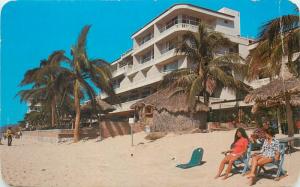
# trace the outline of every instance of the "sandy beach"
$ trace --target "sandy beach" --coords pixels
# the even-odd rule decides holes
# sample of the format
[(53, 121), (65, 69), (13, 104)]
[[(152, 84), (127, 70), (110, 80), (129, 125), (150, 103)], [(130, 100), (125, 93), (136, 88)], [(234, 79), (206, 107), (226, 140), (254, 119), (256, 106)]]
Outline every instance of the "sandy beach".
[[(153, 186), (172, 187), (221, 186), (246, 186), (248, 181), (247, 179), (239, 174), (234, 175), (226, 180), (214, 179), (219, 164), (223, 156), (220, 152), (226, 150), (233, 140), (235, 130), (234, 131), (220, 132), (176, 135), (178, 134), (169, 134), (162, 138), (152, 142), (144, 139), (146, 133), (139, 133), (134, 135), (134, 142), (135, 146), (131, 148), (131, 140), (129, 135), (106, 139), (100, 142), (93, 140), (82, 141), (78, 143), (66, 143), (56, 144), (43, 142), (27, 139), (14, 139), (13, 146), (9, 147), (5, 145), (0, 146), (2, 172), (2, 176), (7, 184), (14, 186), (33, 186), (40, 187), (45, 186), (108, 187), (115, 187), (122, 186), (126, 187)], [(285, 159), (284, 167), (288, 172), (288, 176), (279, 181), (275, 181), (271, 179), (263, 178), (258, 181), (255, 186), (261, 187), (274, 186), (283, 187), (294, 186), (300, 175), (300, 150), (289, 155), (285, 155)], [(175, 168), (176, 164), (187, 162), (190, 158), (192, 150), (197, 147), (201, 147), (205, 150), (203, 159), (206, 163), (200, 166), (185, 170)], [(282, 135), (277, 135), (277, 137), (282, 137)]]

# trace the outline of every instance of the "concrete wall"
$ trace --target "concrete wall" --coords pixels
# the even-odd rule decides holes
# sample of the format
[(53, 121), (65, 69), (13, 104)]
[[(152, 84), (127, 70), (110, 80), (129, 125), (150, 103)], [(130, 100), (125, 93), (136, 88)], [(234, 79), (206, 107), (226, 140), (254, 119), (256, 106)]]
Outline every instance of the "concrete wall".
[[(81, 129), (80, 133), (80, 137), (83, 138), (98, 138), (101, 132), (101, 139), (123, 135), (130, 134), (130, 127), (128, 123), (129, 122), (115, 122), (107, 120), (108, 121), (103, 121), (99, 124), (101, 124), (101, 130), (98, 129), (100, 128), (87, 128)], [(54, 129), (50, 130), (43, 130), (27, 131), (23, 131), (22, 134), (22, 138), (29, 139), (33, 139), (44, 142), (54, 143), (58, 143), (62, 142), (71, 141), (73, 140), (73, 130), (71, 129)], [(133, 132), (135, 133), (143, 131), (143, 127), (138, 124), (134, 124), (136, 125), (133, 125)]]

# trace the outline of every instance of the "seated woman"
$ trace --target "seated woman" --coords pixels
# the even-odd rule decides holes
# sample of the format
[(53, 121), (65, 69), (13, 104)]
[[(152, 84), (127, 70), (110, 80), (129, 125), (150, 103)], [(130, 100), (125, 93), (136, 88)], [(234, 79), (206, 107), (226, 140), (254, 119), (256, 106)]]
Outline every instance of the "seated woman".
[(251, 163), (251, 170), (249, 174), (247, 176), (246, 174), (247, 178), (250, 178), (250, 185), (253, 185), (255, 177), (257, 166), (262, 166), (268, 163), (270, 163), (274, 161), (275, 160), (279, 160), (280, 153), (279, 152), (280, 147), (279, 142), (279, 141), (274, 138), (274, 131), (271, 129), (269, 129), (265, 131), (266, 137), (261, 150), (260, 153), (256, 154), (253, 155)]
[(217, 175), (216, 174), (215, 179), (221, 176), (221, 174), (225, 166), (225, 164), (228, 164), (223, 180), (224, 180), (229, 177), (228, 176), (231, 171), (233, 163), (233, 162), (239, 158), (244, 155), (244, 154), (247, 150), (248, 144), (249, 142), (248, 137), (244, 129), (242, 128), (238, 128), (236, 131), (233, 144), (232, 145), (230, 150), (225, 152), (225, 153), (229, 153), (231, 154), (226, 155), (224, 159), (221, 161)]

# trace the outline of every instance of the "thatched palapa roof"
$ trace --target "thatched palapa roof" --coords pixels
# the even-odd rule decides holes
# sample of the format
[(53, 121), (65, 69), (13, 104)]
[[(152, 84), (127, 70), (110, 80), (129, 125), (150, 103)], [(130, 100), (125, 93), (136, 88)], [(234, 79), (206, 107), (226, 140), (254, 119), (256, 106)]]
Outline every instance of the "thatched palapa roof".
[[(256, 113), (259, 109), (260, 108), (276, 107), (281, 105), (285, 105), (285, 100), (283, 99), (277, 99), (273, 100), (272, 99), (262, 102), (257, 102), (253, 105), (252, 110), (253, 113)], [(296, 107), (300, 107), (300, 95), (293, 95), (292, 97), (291, 95), (290, 102), (291, 106)]]
[(149, 96), (139, 101), (131, 106), (130, 108), (134, 109), (137, 108), (141, 108), (145, 106), (153, 106), (156, 110), (160, 111), (164, 110), (175, 113), (178, 112), (201, 112), (201, 111), (205, 112), (209, 111), (209, 108), (203, 103), (197, 100), (195, 106), (192, 110), (189, 106), (187, 102), (187, 98), (186, 94), (182, 93), (180, 93), (173, 95), (172, 94), (175, 90), (170, 89), (166, 89), (160, 90)]
[[(285, 97), (285, 94), (290, 97), (297, 95), (300, 93), (300, 79), (294, 78), (290, 78), (292, 79), (285, 80), (281, 79), (277, 79), (272, 81), (268, 84), (256, 89), (252, 91), (246, 96), (244, 101), (247, 103), (253, 102), (264, 102), (268, 100), (274, 100), (272, 101), (281, 100)], [(292, 102), (297, 103), (297, 98), (300, 98), (298, 97), (294, 97), (295, 100)]]
[[(102, 112), (104, 113), (111, 112), (115, 110), (115, 108), (111, 105), (99, 98), (96, 99), (98, 109)], [(84, 105), (81, 106), (81, 110), (86, 110), (84, 111), (91, 110), (92, 108), (91, 101), (86, 102)]]

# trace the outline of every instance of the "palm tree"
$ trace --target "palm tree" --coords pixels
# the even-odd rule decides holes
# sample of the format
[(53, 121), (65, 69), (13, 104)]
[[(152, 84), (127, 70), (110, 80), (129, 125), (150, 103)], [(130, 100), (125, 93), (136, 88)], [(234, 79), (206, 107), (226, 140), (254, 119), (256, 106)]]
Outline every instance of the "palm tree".
[[(284, 85), (284, 80), (291, 76), (287, 74), (292, 74), (296, 77), (300, 77), (300, 55), (296, 56), (294, 55), (300, 51), (300, 22), (299, 24), (300, 18), (299, 14), (289, 14), (271, 20), (262, 26), (258, 40), (257, 46), (252, 50), (250, 52), (247, 62), (249, 66), (248, 79), (251, 80), (256, 79), (260, 76), (268, 77), (272, 79), (278, 76), (282, 78)], [(294, 132), (294, 128), (292, 116), (292, 111), (290, 103), (290, 98), (286, 89), (283, 100), (285, 101), (285, 105), (289, 132), (288, 131), (289, 136), (293, 136)], [(277, 108), (277, 115), (280, 116), (280, 108)], [(299, 11), (297, 8), (296, 10), (298, 13)], [(287, 70), (286, 65), (288, 68)]]
[(187, 98), (190, 108), (194, 106), (196, 100), (196, 96), (198, 96), (202, 93), (204, 98), (204, 102), (208, 107), (209, 101), (209, 96), (214, 92), (217, 85), (234, 89), (242, 89), (247, 90), (249, 87), (241, 81), (236, 79), (233, 75), (232, 70), (241, 75), (243, 75), (246, 70), (246, 65), (241, 63), (243, 59), (236, 53), (227, 53), (223, 55), (216, 55), (217, 51), (227, 47), (232, 47), (233, 43), (228, 39), (224, 37), (221, 33), (213, 31), (208, 31), (207, 26), (200, 22), (197, 33), (188, 32), (184, 34), (182, 40), (176, 50), (178, 53), (182, 53), (187, 56), (188, 60), (194, 64), (191, 68), (178, 69), (164, 76), (162, 83), (163, 86), (179, 87), (178, 91), (187, 93)]
[(84, 97), (80, 97), (80, 92), (83, 91), (89, 98), (91, 100), (92, 106), (96, 107), (96, 94), (94, 88), (89, 84), (92, 83), (98, 88), (112, 98), (116, 97), (112, 86), (111, 79), (110, 65), (105, 61), (101, 59), (97, 59), (93, 60), (89, 59), (86, 50), (86, 40), (87, 36), (90, 26), (88, 25), (83, 28), (78, 38), (77, 42), (71, 49), (72, 60), (71, 58), (70, 63), (72, 70), (64, 74), (66, 79), (73, 84), (73, 90), (75, 113), (74, 138), (74, 142), (79, 141), (80, 113), (80, 100)]
[(248, 79), (253, 80), (259, 76), (263, 76), (273, 78), (280, 75), (280, 70), (283, 57), (287, 57), (287, 64), (290, 70), (296, 77), (300, 77), (300, 56), (293, 58), (293, 55), (300, 51), (300, 30), (299, 26), (300, 16), (297, 14), (291, 14), (289, 15), (285, 15), (271, 20), (262, 26), (258, 39), (257, 46), (252, 50), (251, 50), (247, 60), (249, 66)]
[(26, 72), (24, 77), (19, 86), (32, 85), (31, 89), (21, 91), (17, 94), (21, 97), (21, 101), (29, 101), (33, 106), (38, 103), (47, 106), (47, 105), (51, 106), (51, 126), (54, 127), (56, 122), (56, 110), (57, 98), (61, 93), (57, 88), (65, 82), (57, 81), (58, 76), (66, 70), (60, 66), (60, 63), (68, 59), (64, 55), (64, 51), (59, 50), (54, 52), (49, 56), (47, 60), (41, 60), (40, 67), (32, 69)]

